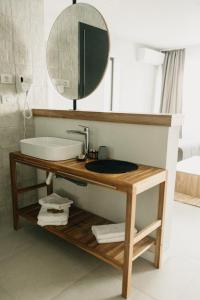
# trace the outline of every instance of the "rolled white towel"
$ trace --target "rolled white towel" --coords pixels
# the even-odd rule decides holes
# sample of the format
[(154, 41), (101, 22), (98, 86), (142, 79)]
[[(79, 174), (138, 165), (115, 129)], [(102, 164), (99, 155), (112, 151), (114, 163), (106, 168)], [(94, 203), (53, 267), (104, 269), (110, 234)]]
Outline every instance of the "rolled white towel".
[(70, 207), (70, 206), (73, 202), (73, 201), (67, 198), (62, 197), (55, 193), (53, 193), (50, 195), (40, 199), (39, 202), (40, 205), (45, 207), (50, 208), (61, 210), (67, 208), (65, 207)]
[[(92, 231), (96, 238), (99, 240), (111, 239), (116, 238), (122, 238), (123, 241), (125, 237), (125, 223), (120, 223), (116, 224), (100, 225), (92, 226)], [(137, 231), (137, 229), (135, 229), (135, 234)]]

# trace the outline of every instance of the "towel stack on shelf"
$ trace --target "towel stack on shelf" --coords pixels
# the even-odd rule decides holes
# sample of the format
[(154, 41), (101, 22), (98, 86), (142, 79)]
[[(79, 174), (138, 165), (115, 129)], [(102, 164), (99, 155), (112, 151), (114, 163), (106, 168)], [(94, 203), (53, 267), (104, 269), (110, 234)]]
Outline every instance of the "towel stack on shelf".
[(73, 201), (70, 200), (66, 198), (64, 198), (55, 193), (52, 194), (39, 200), (39, 204), (42, 206), (38, 215), (38, 225), (42, 226), (53, 225), (59, 226), (60, 225), (66, 225), (68, 222), (69, 213), (69, 209)]
[[(95, 236), (97, 241), (99, 244), (104, 243), (120, 242), (125, 240), (125, 223), (121, 223), (117, 224), (113, 224), (103, 225), (92, 226), (92, 231)], [(137, 233), (137, 231), (135, 228), (135, 233)]]

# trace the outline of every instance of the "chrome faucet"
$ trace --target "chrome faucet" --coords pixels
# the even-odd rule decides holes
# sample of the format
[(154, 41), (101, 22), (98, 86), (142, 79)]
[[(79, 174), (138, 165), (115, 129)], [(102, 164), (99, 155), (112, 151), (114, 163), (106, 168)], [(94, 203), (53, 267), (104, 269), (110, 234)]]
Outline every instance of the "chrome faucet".
[(72, 134), (77, 134), (84, 135), (85, 137), (84, 150), (84, 154), (86, 158), (88, 156), (89, 148), (89, 128), (85, 126), (81, 125), (78, 125), (83, 128), (83, 131), (79, 130), (68, 130), (65, 132)]

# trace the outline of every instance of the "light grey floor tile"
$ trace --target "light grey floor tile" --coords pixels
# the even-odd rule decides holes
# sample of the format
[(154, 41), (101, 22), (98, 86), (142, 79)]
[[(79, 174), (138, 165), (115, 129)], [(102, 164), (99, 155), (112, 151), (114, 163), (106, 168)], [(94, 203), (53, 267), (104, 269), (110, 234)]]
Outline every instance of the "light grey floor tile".
[[(13, 232), (13, 224), (11, 216), (6, 214), (6, 209), (5, 207), (2, 211), (0, 206), (0, 239), (4, 238), (6, 236), (10, 233)], [(0, 187), (1, 189), (1, 184)]]
[(11, 228), (8, 234), (4, 236), (3, 241), (1, 244), (0, 251), (0, 262), (5, 259), (13, 255), (15, 255), (19, 252), (24, 250), (26, 248), (31, 246), (34, 242), (34, 236), (32, 236), (32, 228), (31, 226), (27, 226), (27, 227), (17, 230), (19, 231), (15, 231), (12, 229)]
[(192, 280), (187, 286), (187, 289), (185, 289), (182, 291), (180, 299), (183, 300), (199, 300), (200, 298), (200, 291), (199, 276), (195, 276)]
[(172, 233), (170, 242), (171, 254), (181, 256), (188, 257), (200, 260), (200, 239), (195, 237), (199, 237), (200, 220), (200, 208), (176, 202), (175, 203), (173, 211), (173, 216)]
[(193, 276), (198, 274), (200, 270), (200, 263), (189, 258), (184, 260), (178, 257), (172, 257), (158, 270), (154, 268), (155, 267), (143, 259), (139, 259), (135, 264), (134, 267), (134, 272), (132, 280), (134, 286), (143, 292), (157, 299), (162, 300), (181, 300), (181, 294), (184, 290), (187, 291), (188, 283), (192, 281)]
[(37, 237), (35, 244), (19, 253), (1, 261), (0, 266), (0, 285), (12, 295), (16, 300), (48, 300), (62, 292), (65, 288), (99, 266), (100, 264), (99, 260), (85, 253), (81, 250), (51, 235), (44, 231), (40, 230), (38, 231), (32, 231)]
[[(10, 228), (6, 235), (6, 229), (0, 229), (0, 300), (53, 300), (80, 300), (120, 300), (121, 288), (121, 273), (109, 266), (100, 262), (91, 256), (54, 236), (38, 227), (26, 225), (16, 233)], [(144, 260), (140, 259), (135, 262), (133, 266), (133, 277), (132, 282), (133, 290), (129, 300), (200, 300), (200, 294), (199, 276), (200, 270), (200, 243), (198, 238), (200, 225), (200, 209), (177, 203), (176, 202), (174, 210), (174, 218), (173, 222), (171, 256), (160, 270), (156, 270), (152, 265)]]
[[(78, 281), (69, 288), (64, 291), (58, 296), (52, 300), (73, 300), (77, 299), (86, 300), (122, 300), (121, 293), (121, 282), (119, 272), (115, 270), (111, 267), (105, 265), (97, 269)], [(132, 294), (129, 298), (129, 300), (153, 300), (153, 298), (147, 295), (136, 289), (133, 289)]]
[(4, 289), (0, 287), (0, 299), (3, 300), (14, 300), (14, 298), (9, 295)]

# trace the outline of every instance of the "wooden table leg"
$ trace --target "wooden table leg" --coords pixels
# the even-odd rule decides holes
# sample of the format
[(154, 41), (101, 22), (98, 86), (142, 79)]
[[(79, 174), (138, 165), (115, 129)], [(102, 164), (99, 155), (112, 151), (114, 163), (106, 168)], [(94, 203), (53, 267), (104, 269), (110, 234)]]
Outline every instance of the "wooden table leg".
[(136, 194), (134, 188), (133, 190), (127, 193), (126, 214), (126, 222), (125, 235), (124, 256), (123, 276), (122, 289), (122, 297), (127, 298), (130, 292), (131, 288), (132, 268), (133, 247), (134, 235), (135, 221), (136, 201)]
[(158, 209), (158, 213), (157, 217), (161, 220), (161, 227), (157, 229), (156, 237), (155, 256), (154, 264), (156, 268), (160, 268), (161, 264), (162, 254), (162, 248), (163, 232), (163, 228), (165, 211), (165, 207), (166, 189), (166, 182), (162, 182), (159, 186), (159, 198)]
[(19, 224), (18, 207), (18, 195), (16, 171), (16, 162), (12, 156), (12, 154), (10, 154), (10, 166), (11, 184), (12, 197), (13, 215), (13, 226), (15, 230), (18, 230), (19, 228)]

